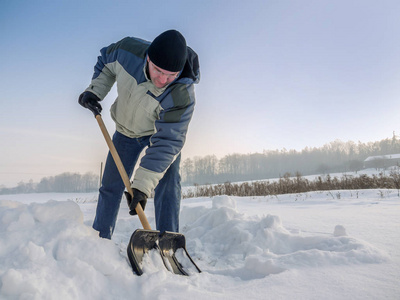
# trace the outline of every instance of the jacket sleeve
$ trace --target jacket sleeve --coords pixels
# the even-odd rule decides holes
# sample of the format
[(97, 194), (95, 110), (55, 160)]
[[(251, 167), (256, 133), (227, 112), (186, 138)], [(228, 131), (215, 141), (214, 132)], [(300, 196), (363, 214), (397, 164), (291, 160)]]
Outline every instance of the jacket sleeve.
[(114, 69), (115, 65), (116, 57), (116, 52), (109, 53), (108, 48), (115, 46), (113, 44), (100, 50), (101, 54), (98, 58), (97, 62), (94, 68), (94, 72), (91, 83), (85, 91), (89, 91), (93, 93), (98, 96), (102, 101), (111, 89), (116, 80), (116, 74)]
[(184, 145), (189, 124), (191, 120), (195, 105), (194, 88), (193, 84), (188, 85), (184, 84), (176, 84), (169, 95), (161, 102), (163, 109), (161, 112), (159, 119), (155, 121), (156, 133), (150, 138), (150, 145), (141, 161), (140, 166), (136, 172), (131, 186), (143, 192), (149, 196), (169, 167), (180, 153)]

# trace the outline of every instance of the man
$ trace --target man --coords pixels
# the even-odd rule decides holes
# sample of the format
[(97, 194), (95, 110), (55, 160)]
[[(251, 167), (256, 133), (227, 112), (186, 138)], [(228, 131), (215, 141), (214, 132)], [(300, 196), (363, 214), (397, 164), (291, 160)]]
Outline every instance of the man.
[[(132, 176), (135, 165), (142, 150), (147, 148), (132, 181), (133, 199), (127, 195), (131, 215), (136, 214), (135, 207), (139, 202), (144, 209), (148, 198), (154, 189), (155, 194), (154, 199), (156, 223), (157, 230), (178, 232), (181, 191), (179, 170), (181, 150), (185, 142), (186, 135), (195, 105), (194, 84), (199, 82), (200, 76), (198, 56), (186, 43), (185, 38), (177, 30), (169, 30), (156, 37), (152, 43), (136, 38), (128, 37), (101, 50), (90, 86), (79, 96), (79, 103), (87, 109), (101, 111), (101, 103), (116, 81), (118, 96), (110, 109), (112, 118), (116, 124), (116, 131), (113, 136), (113, 142), (129, 177)], [(111, 239), (114, 229), (124, 189), (124, 185), (110, 153), (107, 158), (99, 196), (93, 228), (99, 232), (100, 237)]]

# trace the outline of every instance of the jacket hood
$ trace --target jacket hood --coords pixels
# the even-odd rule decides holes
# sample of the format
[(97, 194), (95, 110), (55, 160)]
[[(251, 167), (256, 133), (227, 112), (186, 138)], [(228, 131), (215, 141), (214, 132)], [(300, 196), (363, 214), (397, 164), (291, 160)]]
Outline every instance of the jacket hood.
[(200, 72), (199, 61), (197, 53), (192, 49), (189, 47), (187, 47), (187, 59), (181, 74), (179, 78), (188, 78), (193, 79), (194, 83), (198, 83), (200, 79)]

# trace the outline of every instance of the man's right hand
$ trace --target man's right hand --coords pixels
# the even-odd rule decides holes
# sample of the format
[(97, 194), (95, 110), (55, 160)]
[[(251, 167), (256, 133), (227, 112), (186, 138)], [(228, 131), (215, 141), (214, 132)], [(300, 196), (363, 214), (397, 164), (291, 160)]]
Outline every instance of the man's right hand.
[(102, 108), (99, 102), (101, 100), (96, 95), (88, 91), (84, 92), (79, 96), (78, 103), (85, 108), (89, 109), (90, 110), (94, 113), (94, 115), (100, 114), (102, 110)]

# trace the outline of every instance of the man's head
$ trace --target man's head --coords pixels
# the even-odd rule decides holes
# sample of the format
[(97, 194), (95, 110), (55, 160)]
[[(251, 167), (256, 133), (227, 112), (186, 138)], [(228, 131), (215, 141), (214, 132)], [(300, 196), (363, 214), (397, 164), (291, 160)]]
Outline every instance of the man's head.
[[(174, 80), (179, 73), (183, 69), (186, 62), (187, 54), (187, 48), (185, 39), (182, 34), (175, 30), (168, 30), (157, 36), (148, 48), (149, 69), (151, 78), (154, 84), (158, 87), (162, 87)], [(159, 80), (157, 85), (156, 74)]]
[(182, 34), (175, 30), (168, 30), (157, 36), (151, 44), (148, 49), (148, 55), (150, 59), (154, 64), (163, 69), (172, 72), (177, 72), (182, 70), (185, 64), (187, 55), (187, 48), (185, 39)]

